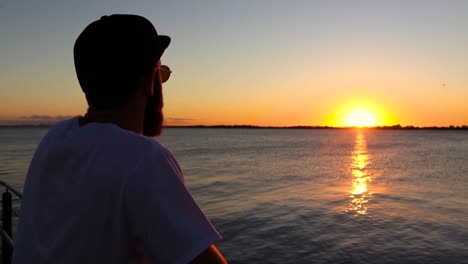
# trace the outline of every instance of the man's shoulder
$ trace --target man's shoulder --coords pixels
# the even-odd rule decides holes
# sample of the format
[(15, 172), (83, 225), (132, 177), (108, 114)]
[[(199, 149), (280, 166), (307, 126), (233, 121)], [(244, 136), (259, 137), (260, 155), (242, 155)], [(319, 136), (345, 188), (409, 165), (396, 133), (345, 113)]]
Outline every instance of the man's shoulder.
[(183, 181), (182, 171), (177, 161), (170, 150), (169, 150), (162, 144), (153, 138), (149, 138), (141, 136), (145, 141), (144, 145), (141, 150), (138, 154), (140, 157), (139, 164), (139, 168), (144, 171), (149, 171), (153, 170), (158, 171), (170, 171), (174, 173)]
[(148, 137), (129, 131), (119, 128), (115, 126), (115, 129), (109, 130), (108, 134), (106, 134), (107, 144), (112, 144), (115, 148), (120, 149), (124, 149), (127, 155), (135, 155), (141, 157), (148, 157), (153, 163), (156, 160), (166, 159), (170, 159), (173, 157), (171, 153), (164, 145), (159, 142), (154, 138)]
[(111, 144), (118, 149), (123, 149), (129, 155), (145, 156), (149, 157), (162, 156), (171, 156), (170, 151), (163, 145), (153, 138), (148, 137), (129, 131), (116, 127), (108, 131), (105, 136), (107, 140), (103, 140), (104, 144), (110, 145)]
[(157, 156), (170, 156), (172, 155), (170, 151), (162, 144), (155, 139), (139, 135), (138, 136), (137, 134), (138, 138), (133, 139), (140, 142), (141, 147), (141, 151), (146, 153), (149, 154)]
[(75, 123), (78, 124), (77, 117), (73, 117), (73, 118), (66, 119), (59, 121), (52, 126), (52, 127), (48, 129), (46, 136), (50, 136), (48, 137), (55, 136), (59, 136), (64, 134), (71, 130), (75, 124)]
[(108, 123), (93, 123), (80, 127), (78, 123), (78, 117), (60, 121), (50, 128), (45, 138), (45, 139), (49, 138), (52, 141), (60, 141), (76, 146), (74, 147), (86, 148), (86, 146), (98, 146), (110, 150), (122, 150), (129, 155), (134, 155), (138, 154), (138, 156), (153, 155), (171, 155), (168, 149), (154, 139), (129, 131), (123, 129), (114, 124)]

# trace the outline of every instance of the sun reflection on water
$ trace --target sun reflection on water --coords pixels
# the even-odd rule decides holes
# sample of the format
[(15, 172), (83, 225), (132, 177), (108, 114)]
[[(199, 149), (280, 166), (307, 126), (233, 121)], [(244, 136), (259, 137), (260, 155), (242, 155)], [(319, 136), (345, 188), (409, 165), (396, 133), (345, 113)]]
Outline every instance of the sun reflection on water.
[(349, 211), (353, 211), (357, 214), (361, 215), (366, 214), (368, 210), (367, 205), (372, 195), (369, 191), (368, 186), (372, 179), (370, 174), (368, 173), (367, 168), (370, 162), (369, 158), (369, 154), (367, 152), (367, 144), (363, 132), (359, 132), (356, 137), (354, 149), (352, 153), (352, 162), (351, 166), (353, 178), (352, 179), (352, 188), (350, 192), (350, 197), (351, 199)]

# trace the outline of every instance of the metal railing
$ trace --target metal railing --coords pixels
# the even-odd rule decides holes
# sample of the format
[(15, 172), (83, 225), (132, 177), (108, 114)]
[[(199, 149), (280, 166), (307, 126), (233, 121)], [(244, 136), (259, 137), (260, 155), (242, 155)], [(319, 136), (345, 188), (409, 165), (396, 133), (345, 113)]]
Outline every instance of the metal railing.
[(2, 263), (10, 264), (14, 247), (13, 236), (13, 215), (18, 216), (18, 213), (13, 210), (13, 193), (18, 199), (16, 200), (21, 200), (22, 196), (21, 192), (20, 192), (10, 185), (0, 180), (0, 187), (5, 188), (2, 194), (1, 207), (1, 216), (0, 235), (2, 238)]

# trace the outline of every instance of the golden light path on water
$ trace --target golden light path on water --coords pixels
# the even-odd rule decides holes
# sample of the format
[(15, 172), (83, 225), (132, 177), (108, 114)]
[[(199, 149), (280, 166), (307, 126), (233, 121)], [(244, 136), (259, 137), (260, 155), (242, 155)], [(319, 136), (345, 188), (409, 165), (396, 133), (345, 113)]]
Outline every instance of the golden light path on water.
[(366, 169), (370, 162), (369, 157), (367, 150), (367, 144), (363, 132), (359, 131), (356, 137), (354, 148), (352, 155), (352, 162), (351, 166), (352, 174), (352, 188), (350, 192), (350, 198), (351, 198), (349, 210), (353, 211), (357, 214), (361, 215), (366, 214), (368, 210), (367, 205), (372, 195), (372, 194), (369, 190), (369, 184), (372, 180), (371, 176)]

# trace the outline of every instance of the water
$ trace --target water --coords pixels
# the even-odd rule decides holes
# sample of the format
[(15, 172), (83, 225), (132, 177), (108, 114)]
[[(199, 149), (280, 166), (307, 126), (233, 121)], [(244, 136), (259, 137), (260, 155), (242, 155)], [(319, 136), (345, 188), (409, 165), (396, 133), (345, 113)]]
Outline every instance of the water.
[[(217, 245), (232, 263), (468, 263), (468, 133), (461, 131), (377, 131), (355, 130), (267, 130), (231, 129), (167, 129), (160, 141), (171, 149), (183, 168), (187, 184), (198, 202), (225, 238)], [(0, 129), (0, 178), (20, 188), (34, 149), (46, 130), (42, 129)]]

